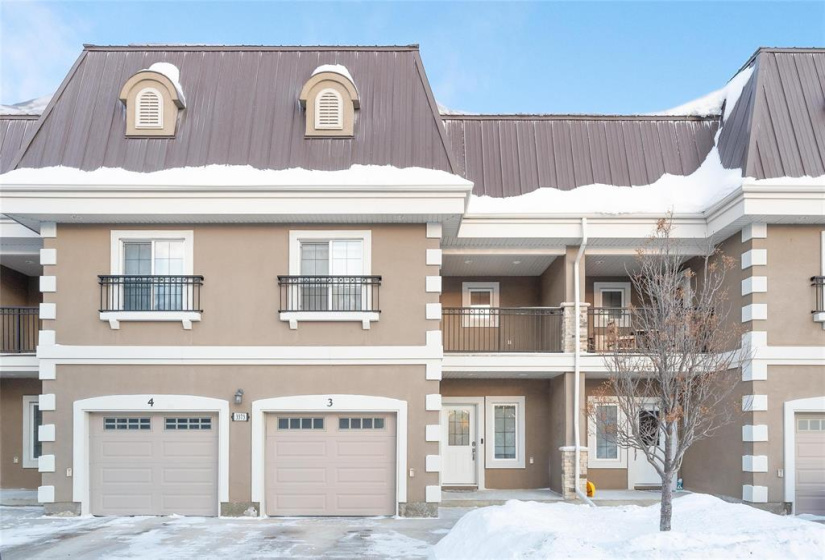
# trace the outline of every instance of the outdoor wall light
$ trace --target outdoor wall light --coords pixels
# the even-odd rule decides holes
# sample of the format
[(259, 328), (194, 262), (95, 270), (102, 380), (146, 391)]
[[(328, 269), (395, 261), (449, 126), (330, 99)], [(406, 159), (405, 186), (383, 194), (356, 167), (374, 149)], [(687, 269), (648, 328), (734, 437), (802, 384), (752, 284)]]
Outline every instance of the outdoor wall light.
[(235, 393), (234, 396), (234, 400), (236, 405), (238, 405), (242, 404), (242, 403), (244, 392), (243, 390), (239, 388)]

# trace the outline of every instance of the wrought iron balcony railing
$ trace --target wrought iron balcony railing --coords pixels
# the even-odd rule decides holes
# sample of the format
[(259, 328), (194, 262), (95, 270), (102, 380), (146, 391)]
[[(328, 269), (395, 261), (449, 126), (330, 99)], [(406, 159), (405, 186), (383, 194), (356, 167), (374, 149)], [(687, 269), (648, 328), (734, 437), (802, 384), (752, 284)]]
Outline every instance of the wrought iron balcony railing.
[(100, 289), (100, 312), (130, 311), (135, 312), (161, 312), (178, 311), (201, 312), (200, 290), (204, 280), (204, 276), (164, 275), (100, 275), (99, 279)]
[(602, 308), (588, 308), (588, 352), (603, 353), (617, 351), (635, 351), (637, 347), (637, 337), (641, 334), (632, 328), (631, 308)]
[(443, 308), (442, 313), (443, 348), (447, 352), (489, 352), (493, 353), (512, 352), (528, 352), (549, 353), (562, 352), (563, 311), (559, 308), (530, 307), (514, 308), (496, 308), (463, 307), (459, 308)]
[(380, 296), (381, 276), (278, 276), (280, 295), (280, 312), (363, 312), (380, 313)]
[(39, 307), (25, 307), (5, 306), (0, 308), (0, 335), (2, 339), (0, 343), (0, 353), (11, 353), (16, 354), (35, 353), (40, 328)]
[(815, 276), (811, 278), (811, 284), (814, 289), (814, 309), (812, 310), (812, 314), (816, 314), (825, 313), (825, 276)]

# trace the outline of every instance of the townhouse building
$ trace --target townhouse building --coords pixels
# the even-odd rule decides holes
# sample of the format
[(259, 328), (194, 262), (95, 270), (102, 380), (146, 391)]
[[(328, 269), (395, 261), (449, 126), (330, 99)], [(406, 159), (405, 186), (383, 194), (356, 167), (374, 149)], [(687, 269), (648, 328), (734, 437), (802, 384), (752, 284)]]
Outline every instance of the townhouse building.
[(720, 433), (690, 449), (680, 474), (687, 489), (721, 495), (777, 511), (825, 513), (825, 49), (759, 49), (716, 96), (719, 114), (605, 115), (465, 115), (439, 112), (417, 47), (151, 46), (86, 46), (41, 116), (1, 117), (0, 174), (3, 349), (0, 359), (0, 487), (35, 488), (48, 513), (111, 515), (435, 515), (444, 490), (549, 488), (571, 500), (589, 479), (600, 489), (655, 488), (657, 475), (643, 457), (620, 447), (588, 422), (584, 410), (607, 375), (605, 353), (636, 348), (627, 308), (638, 301), (629, 281), (639, 248), (668, 214), (688, 268), (718, 245), (738, 263), (727, 277), (731, 305), (748, 354), (736, 392), (742, 408)]

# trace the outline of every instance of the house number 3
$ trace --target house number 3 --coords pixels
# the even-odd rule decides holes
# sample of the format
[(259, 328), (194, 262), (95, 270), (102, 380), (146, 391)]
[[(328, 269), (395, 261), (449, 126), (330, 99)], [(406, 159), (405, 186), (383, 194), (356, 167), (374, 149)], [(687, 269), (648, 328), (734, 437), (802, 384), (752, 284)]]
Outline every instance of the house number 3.
[(333, 400), (332, 398), (328, 398), (327, 401), (327, 407), (332, 407), (333, 405)]

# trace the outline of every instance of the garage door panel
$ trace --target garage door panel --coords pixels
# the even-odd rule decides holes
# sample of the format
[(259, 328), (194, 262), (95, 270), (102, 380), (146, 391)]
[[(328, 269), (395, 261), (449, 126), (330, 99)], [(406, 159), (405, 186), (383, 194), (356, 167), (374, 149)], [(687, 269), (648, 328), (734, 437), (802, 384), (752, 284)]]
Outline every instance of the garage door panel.
[(322, 484), (327, 482), (327, 468), (303, 468), (299, 466), (293, 467), (280, 467), (277, 471), (277, 482), (282, 483), (320, 483)]
[[(92, 414), (90, 421), (90, 486), (92, 513), (98, 515), (163, 515), (175, 513), (185, 515), (217, 515), (217, 431), (209, 429), (197, 430), (183, 430), (174, 423), (168, 429), (167, 418), (177, 418), (182, 415), (172, 413), (134, 414), (111, 413)], [(105, 429), (105, 418), (148, 418), (141, 429)], [(197, 412), (194, 422), (210, 427), (210, 422), (214, 423), (214, 416)], [(185, 426), (191, 421), (189, 412), (181, 422)], [(110, 419), (109, 426), (115, 425)]]
[(336, 451), (339, 456), (343, 458), (350, 457), (362, 458), (367, 457), (382, 458), (386, 457), (386, 450), (389, 443), (385, 438), (378, 440), (344, 440), (336, 443), (337, 448)]
[(326, 441), (281, 441), (275, 440), (274, 452), (277, 456), (286, 458), (291, 457), (303, 458), (306, 457), (325, 457), (328, 453), (327, 449), (328, 445)]
[(796, 457), (795, 482), (795, 513), (807, 513), (819, 515), (825, 515), (825, 415), (819, 414), (805, 414), (797, 413), (795, 420)]
[(137, 460), (144, 459), (151, 459), (154, 455), (152, 442), (144, 440), (132, 441), (99, 441), (96, 447), (99, 449), (99, 455), (102, 459), (111, 458), (116, 458), (119, 460), (126, 458)]
[(149, 468), (121, 468), (115, 467), (111, 468), (103, 467), (100, 471), (102, 483), (122, 483), (126, 482), (137, 483), (152, 483), (152, 479), (153, 469)]
[(394, 479), (394, 472), (390, 472), (388, 464), (387, 466), (371, 468), (367, 467), (345, 468), (336, 468), (336, 480), (341, 483), (358, 483), (383, 484), (385, 485), (391, 482), (391, 474)]
[[(339, 413), (323, 415), (323, 429), (285, 429), (278, 419), (304, 418), (302, 415), (272, 413), (267, 415), (267, 426), (265, 458), (266, 484), (266, 510), (268, 515), (390, 515), (395, 513), (396, 442), (394, 416), (386, 414)], [(339, 421), (342, 417), (383, 418), (383, 429), (360, 429), (340, 428)]]

